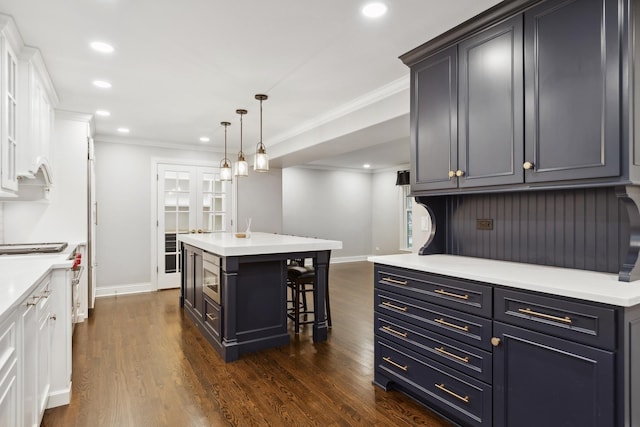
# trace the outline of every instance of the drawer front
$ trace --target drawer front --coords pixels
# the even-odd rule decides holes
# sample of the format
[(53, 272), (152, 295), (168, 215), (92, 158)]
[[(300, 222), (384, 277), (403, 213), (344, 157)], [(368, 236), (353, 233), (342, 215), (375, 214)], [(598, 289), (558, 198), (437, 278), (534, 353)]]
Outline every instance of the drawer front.
[(491, 320), (460, 312), (393, 293), (375, 290), (375, 305), (377, 313), (390, 316), (455, 339), (491, 352), (491, 340), (492, 324)]
[(16, 356), (17, 336), (17, 325), (13, 315), (0, 326), (0, 372), (3, 372), (6, 364)]
[(382, 315), (376, 315), (375, 322), (376, 336), (401, 345), (411, 350), (429, 357), (445, 365), (458, 370), (463, 373), (488, 383), (492, 383), (492, 354), (472, 346), (415, 326), (403, 321)]
[(465, 425), (474, 426), (492, 426), (492, 387), (472, 378), (450, 369), (443, 365), (409, 350), (403, 348), (382, 339), (376, 339), (376, 369), (396, 383), (408, 388), (422, 397), (436, 409), (446, 413), (459, 420)]
[(221, 342), (222, 318), (222, 308), (216, 303), (207, 297), (204, 297), (204, 325), (206, 329), (210, 332), (217, 341)]
[(380, 265), (376, 265), (375, 275), (376, 287), (381, 290), (385, 290), (419, 299), (428, 302), (486, 317), (492, 317), (492, 287), (479, 284), (460, 279), (434, 275), (427, 273)]
[(595, 306), (521, 292), (502, 289), (495, 289), (495, 319), (508, 323), (593, 346), (614, 350), (616, 346), (615, 315), (615, 309)]

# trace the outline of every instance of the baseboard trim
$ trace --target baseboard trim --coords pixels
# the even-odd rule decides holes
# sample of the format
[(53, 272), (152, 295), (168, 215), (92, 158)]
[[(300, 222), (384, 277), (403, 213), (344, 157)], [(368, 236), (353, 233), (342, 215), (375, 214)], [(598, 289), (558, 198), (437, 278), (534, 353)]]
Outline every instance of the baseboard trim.
[(152, 288), (152, 284), (148, 282), (146, 283), (138, 283), (122, 285), (103, 287), (98, 287), (96, 290), (96, 298), (106, 297), (131, 294), (146, 293), (151, 292), (156, 290)]
[(335, 263), (335, 264), (352, 262), (367, 261), (368, 255), (363, 255), (359, 256), (343, 257), (332, 258), (330, 259), (330, 263)]
[(69, 404), (71, 400), (71, 387), (73, 383), (69, 382), (69, 387), (58, 391), (50, 392), (47, 403), (46, 408), (47, 409), (53, 408)]

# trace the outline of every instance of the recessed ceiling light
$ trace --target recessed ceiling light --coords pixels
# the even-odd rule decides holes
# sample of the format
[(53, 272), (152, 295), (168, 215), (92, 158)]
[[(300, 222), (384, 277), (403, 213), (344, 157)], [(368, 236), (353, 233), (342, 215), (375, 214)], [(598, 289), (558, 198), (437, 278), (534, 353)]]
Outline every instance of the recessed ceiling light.
[(367, 4), (362, 8), (362, 12), (366, 17), (373, 18), (377, 18), (383, 15), (387, 12), (387, 7), (384, 3), (380, 2), (373, 2)]
[(111, 83), (110, 83), (106, 81), (98, 80), (94, 80), (93, 83), (93, 85), (99, 88), (107, 89), (112, 87)]
[(369, 164), (365, 164), (364, 163), (363, 168), (369, 168), (372, 166)]
[(130, 131), (130, 129), (123, 127), (121, 127), (117, 129), (118, 132), (128, 134)]
[(112, 114), (109, 111), (105, 110), (97, 110), (95, 113), (96, 115), (104, 117), (108, 117)]
[(210, 140), (210, 138), (205, 136), (203, 136), (198, 139), (202, 142), (209, 142)]
[(96, 51), (102, 53), (110, 53), (114, 52), (114, 48), (110, 44), (102, 42), (96, 41), (91, 43), (90, 44), (91, 48)]

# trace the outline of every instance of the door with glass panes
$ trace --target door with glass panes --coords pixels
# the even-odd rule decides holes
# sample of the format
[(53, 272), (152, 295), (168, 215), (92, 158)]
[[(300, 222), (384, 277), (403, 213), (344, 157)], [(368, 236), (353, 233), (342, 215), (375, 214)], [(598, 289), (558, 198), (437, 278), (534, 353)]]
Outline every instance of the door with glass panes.
[(157, 176), (158, 187), (157, 228), (158, 255), (157, 262), (157, 281), (158, 289), (176, 288), (180, 286), (181, 256), (177, 235), (189, 233), (208, 233), (229, 231), (231, 218), (229, 198), (230, 198), (230, 184), (220, 180), (218, 168), (199, 166), (172, 164), (159, 164)]

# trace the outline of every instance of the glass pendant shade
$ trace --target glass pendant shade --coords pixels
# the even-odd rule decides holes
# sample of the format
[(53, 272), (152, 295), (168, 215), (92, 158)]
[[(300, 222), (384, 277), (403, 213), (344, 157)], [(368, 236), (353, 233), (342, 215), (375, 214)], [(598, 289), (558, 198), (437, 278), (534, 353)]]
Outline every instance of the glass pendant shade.
[(220, 163), (220, 181), (232, 181), (232, 174), (231, 163), (227, 157), (227, 127), (232, 123), (228, 122), (221, 122), (221, 125), (225, 127), (224, 150), (224, 157)]
[(269, 169), (269, 158), (264, 146), (261, 142), (259, 142), (254, 161), (254, 171), (259, 172), (267, 172)]
[(248, 176), (248, 171), (249, 169), (248, 164), (245, 159), (244, 154), (242, 150), (242, 133), (243, 129), (242, 124), (242, 116), (248, 112), (244, 109), (239, 109), (235, 112), (240, 115), (240, 151), (238, 154), (238, 158), (235, 164), (235, 176), (244, 177)]
[(267, 172), (269, 169), (269, 158), (266, 152), (266, 148), (262, 141), (263, 141), (262, 134), (262, 102), (268, 99), (268, 96), (263, 94), (256, 94), (254, 98), (260, 101), (260, 139), (257, 145), (256, 149), (256, 153), (254, 159), (254, 171), (259, 172)]

